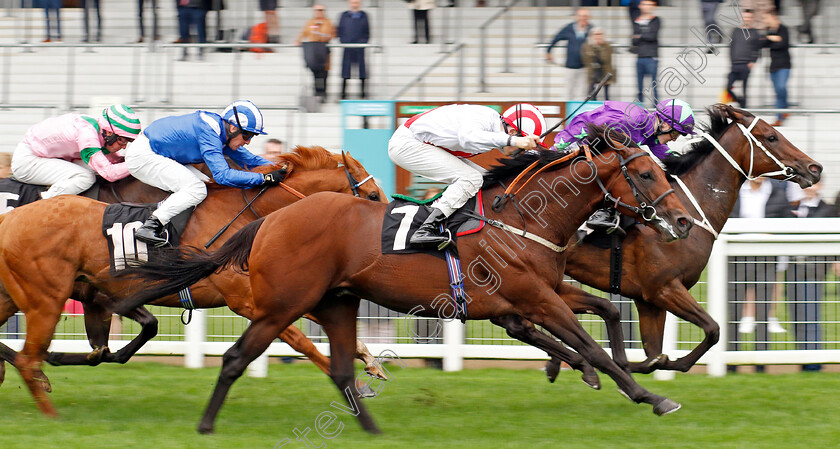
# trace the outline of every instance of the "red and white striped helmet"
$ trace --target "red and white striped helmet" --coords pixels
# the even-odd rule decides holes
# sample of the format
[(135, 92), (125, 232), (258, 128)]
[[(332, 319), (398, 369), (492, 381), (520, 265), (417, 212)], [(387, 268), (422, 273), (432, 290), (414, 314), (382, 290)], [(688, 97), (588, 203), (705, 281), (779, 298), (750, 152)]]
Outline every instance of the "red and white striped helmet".
[(531, 104), (525, 103), (521, 103), (510, 107), (502, 114), (503, 120), (509, 125), (517, 129), (524, 135), (534, 135), (541, 136), (543, 132), (547, 129), (545, 119), (543, 115), (538, 108)]

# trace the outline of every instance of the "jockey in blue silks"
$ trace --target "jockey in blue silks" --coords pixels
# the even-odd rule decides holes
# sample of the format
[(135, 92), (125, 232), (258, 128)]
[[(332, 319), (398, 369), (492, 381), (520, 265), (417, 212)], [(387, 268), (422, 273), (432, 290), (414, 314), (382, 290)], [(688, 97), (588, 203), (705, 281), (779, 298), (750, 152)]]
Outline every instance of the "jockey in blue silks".
[[(690, 104), (678, 99), (668, 99), (657, 104), (655, 111), (649, 112), (637, 104), (613, 101), (607, 101), (596, 109), (582, 113), (574, 117), (565, 128), (555, 136), (555, 148), (562, 151), (573, 145), (586, 142), (587, 133), (585, 124), (590, 123), (601, 126), (607, 126), (626, 135), (639, 146), (647, 146), (651, 153), (660, 159), (665, 159), (669, 150), (667, 142), (675, 140), (680, 136), (694, 134), (695, 116)], [(618, 215), (614, 209), (607, 208), (596, 211), (587, 222), (590, 228), (605, 230), (610, 233), (618, 227)]]
[(162, 235), (164, 227), (172, 218), (188, 208), (198, 205), (207, 195), (206, 181), (210, 180), (197, 169), (186, 164), (206, 163), (216, 183), (232, 187), (247, 188), (280, 183), (285, 175), (284, 169), (262, 174), (232, 169), (226, 160), (225, 155), (246, 169), (272, 164), (267, 159), (251, 153), (244, 147), (255, 135), (264, 134), (262, 113), (252, 102), (240, 100), (229, 105), (221, 115), (206, 111), (198, 111), (185, 115), (160, 118), (147, 126), (127, 152), (125, 159), (130, 174), (147, 184), (173, 193), (163, 201), (142, 226), (135, 233), (136, 239), (155, 245), (163, 245), (167, 241)]

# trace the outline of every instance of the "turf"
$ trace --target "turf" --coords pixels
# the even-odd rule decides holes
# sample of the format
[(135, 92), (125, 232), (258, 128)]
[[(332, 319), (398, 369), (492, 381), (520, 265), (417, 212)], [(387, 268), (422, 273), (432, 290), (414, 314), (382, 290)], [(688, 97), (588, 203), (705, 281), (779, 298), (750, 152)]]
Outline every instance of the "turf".
[[(486, 369), (447, 373), (428, 369), (389, 367), (396, 378), (386, 384), (378, 397), (364, 400), (384, 434), (371, 436), (363, 432), (353, 418), (331, 407), (331, 402), (342, 398), (326, 377), (309, 364), (271, 365), (268, 379), (241, 378), (235, 386), (217, 421), (216, 435), (199, 435), (194, 430), (217, 377), (219, 368), (193, 370), (145, 362), (118, 366), (48, 368), (54, 391), (51, 396), (62, 417), (56, 420), (41, 417), (16, 371), (10, 370), (0, 390), (0, 449), (37, 448), (275, 448), (284, 437), (292, 441), (285, 448), (308, 447), (295, 439), (294, 430), (310, 429), (311, 447), (360, 448), (503, 448), (512, 447), (615, 448), (756, 448), (835, 447), (840, 437), (834, 418), (840, 414), (840, 375), (833, 373), (803, 373), (779, 375), (739, 374), (715, 379), (702, 375), (678, 375), (675, 381), (655, 381), (649, 376), (635, 376), (647, 389), (682, 402), (683, 408), (670, 416), (656, 417), (647, 405), (635, 405), (618, 394), (614, 385), (602, 375), (604, 389), (595, 392), (584, 385), (577, 374), (563, 371), (555, 384), (549, 384), (537, 370)], [(314, 431), (315, 418), (324, 411), (334, 411), (344, 427), (333, 439), (324, 439)], [(337, 432), (339, 423), (333, 423), (327, 430)]]

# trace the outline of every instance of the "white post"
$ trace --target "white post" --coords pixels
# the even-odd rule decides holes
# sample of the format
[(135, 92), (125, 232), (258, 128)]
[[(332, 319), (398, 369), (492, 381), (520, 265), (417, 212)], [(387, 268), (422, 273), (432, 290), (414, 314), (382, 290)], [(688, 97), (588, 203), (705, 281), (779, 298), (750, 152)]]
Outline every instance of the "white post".
[(185, 341), (186, 345), (185, 354), (185, 367), (190, 368), (200, 368), (204, 367), (204, 343), (206, 339), (207, 317), (207, 309), (193, 309), (192, 320), (189, 324), (185, 326)]
[(444, 348), (443, 367), (443, 371), (461, 371), (463, 368), (463, 360), (461, 350), (461, 346), (464, 341), (464, 324), (457, 319), (451, 319), (449, 320), (444, 320), (443, 329), (443, 344)]
[(711, 316), (720, 327), (720, 338), (718, 343), (710, 349), (706, 355), (708, 360), (707, 371), (710, 376), (717, 377), (722, 377), (726, 375), (726, 353), (728, 342), (727, 282), (728, 244), (726, 234), (721, 234), (719, 238), (715, 243), (709, 259), (707, 276), (708, 284), (708, 311)]
[[(678, 327), (678, 319), (668, 311), (665, 318), (662, 353), (667, 354), (672, 353), (677, 349)], [(659, 380), (673, 380), (675, 377), (675, 371), (667, 370), (658, 370), (654, 372), (654, 379)]]
[(247, 372), (248, 377), (262, 378), (266, 378), (268, 375), (268, 367), (269, 363), (268, 350), (265, 351), (265, 352), (253, 361), (251, 363), (248, 367)]

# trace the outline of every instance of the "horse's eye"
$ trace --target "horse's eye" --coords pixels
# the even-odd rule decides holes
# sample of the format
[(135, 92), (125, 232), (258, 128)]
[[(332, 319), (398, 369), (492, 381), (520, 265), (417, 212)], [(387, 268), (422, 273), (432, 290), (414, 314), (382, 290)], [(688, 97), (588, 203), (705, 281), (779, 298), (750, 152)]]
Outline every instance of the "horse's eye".
[(640, 177), (645, 180), (651, 180), (653, 179), (653, 175), (649, 172), (645, 172), (640, 174)]
[(771, 135), (767, 138), (768, 142), (774, 142), (778, 141), (778, 139), (775, 135)]
[(379, 196), (377, 192), (373, 192), (368, 195), (368, 199), (375, 202), (379, 201)]

